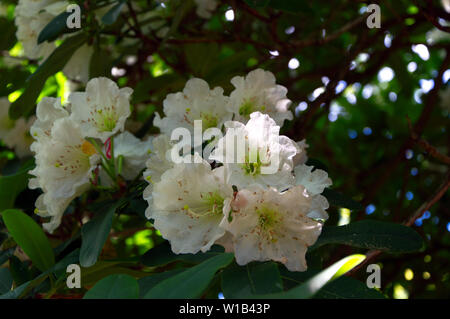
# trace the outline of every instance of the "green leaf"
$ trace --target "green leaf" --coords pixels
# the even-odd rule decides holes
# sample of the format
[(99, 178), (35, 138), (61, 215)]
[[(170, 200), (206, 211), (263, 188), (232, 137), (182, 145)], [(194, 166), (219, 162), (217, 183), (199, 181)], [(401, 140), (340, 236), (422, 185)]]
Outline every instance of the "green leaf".
[(13, 279), (10, 270), (7, 268), (0, 268), (0, 294), (4, 294), (10, 291), (12, 287)]
[(10, 259), (9, 261), (9, 265), (10, 271), (16, 285), (19, 286), (26, 282), (30, 281), (31, 279), (31, 275), (28, 269), (28, 266), (26, 262), (22, 262), (20, 259), (13, 255)]
[(7, 292), (1, 295), (0, 296), (0, 300), (3, 299), (16, 299), (18, 298), (26, 291), (30, 284), (30, 282), (26, 282), (28, 283), (23, 284), (15, 289)]
[(326, 197), (330, 205), (334, 206), (347, 208), (351, 210), (359, 210), (363, 208), (363, 206), (358, 202), (357, 202), (341, 193), (331, 189), (327, 188), (326, 188), (322, 194), (322, 195)]
[(59, 47), (57, 47), (52, 53), (26, 81), (24, 91), (20, 97), (10, 106), (9, 113), (10, 118), (14, 119), (31, 114), (35, 107), (35, 102), (43, 88), (47, 79), (51, 76), (62, 70), (73, 54), (80, 46), (86, 42), (87, 38), (86, 34), (79, 34), (66, 39)]
[(78, 29), (69, 29), (67, 26), (67, 21), (68, 17), (73, 13), (64, 11), (51, 20), (42, 30), (39, 34), (37, 42), (40, 44), (46, 41), (51, 42), (57, 39), (62, 34), (74, 32), (79, 31)]
[(17, 40), (15, 34), (17, 29), (13, 21), (11, 21), (4, 17), (0, 17), (0, 29), (2, 33), (2, 35), (0, 38), (0, 50), (8, 50), (12, 48), (13, 47)]
[(311, 298), (323, 287), (332, 280), (352, 269), (359, 264), (365, 259), (365, 255), (354, 254), (356, 255), (351, 255), (344, 258), (327, 268), (298, 286), (289, 290), (277, 293), (253, 296), (254, 298), (275, 299), (304, 299)]
[(96, 263), (111, 229), (113, 215), (120, 202), (111, 205), (110, 207), (105, 210), (96, 213), (92, 220), (83, 226), (81, 230), (82, 242), (80, 254), (80, 264), (84, 267), (90, 267)]
[(283, 291), (283, 285), (278, 268), (277, 264), (273, 262), (268, 262), (264, 263), (252, 263), (245, 266), (239, 266), (236, 264), (230, 266), (225, 269), (222, 274), (222, 288), (225, 298), (245, 298), (251, 295), (260, 294), (265, 294), (279, 292)]
[(83, 299), (137, 299), (139, 296), (139, 288), (138, 283), (136, 279), (128, 275), (120, 274), (111, 275), (101, 280), (93, 287), (86, 293)]
[(150, 289), (152, 289), (154, 286), (162, 281), (174, 276), (175, 275), (180, 273), (186, 269), (181, 268), (180, 269), (176, 269), (159, 273), (152, 274), (148, 276), (146, 276), (138, 280), (140, 294), (140, 298), (144, 297)]
[(350, 277), (343, 276), (325, 285), (314, 297), (320, 299), (386, 299), (380, 292), (375, 289), (368, 288), (367, 285), (360, 281)]
[(110, 25), (114, 23), (116, 21), (122, 10), (124, 5), (125, 5), (125, 1), (119, 1), (116, 5), (111, 8), (102, 18), (102, 22), (106, 25)]
[(196, 266), (195, 266), (161, 282), (154, 286), (144, 297), (146, 299), (158, 299), (162, 298), (166, 299), (189, 298), (199, 298), (213, 278), (216, 272), (220, 269), (225, 267), (230, 264), (234, 257), (232, 253), (223, 253), (209, 259)]
[(104, 76), (108, 76), (110, 74), (111, 66), (112, 68), (112, 63), (110, 55), (106, 50), (102, 50), (101, 48), (97, 47), (94, 51), (91, 57), (89, 65), (89, 77), (91, 78)]
[(159, 266), (163, 266), (172, 262), (177, 261), (182, 261), (195, 264), (202, 262), (223, 252), (223, 248), (219, 246), (213, 246), (210, 251), (203, 253), (200, 252), (196, 254), (174, 254), (171, 249), (170, 244), (167, 240), (165, 242), (149, 250), (141, 257), (141, 261), (144, 265), (154, 267)]
[(13, 207), (16, 198), (23, 190), (27, 188), (29, 175), (28, 176), (28, 171), (34, 167), (34, 161), (30, 160), (25, 163), (19, 171), (14, 174), (5, 176), (0, 176), (0, 211)]
[(3, 211), (1, 215), (6, 226), (9, 232), (15, 241), (27, 255), (39, 270), (44, 271), (55, 265), (55, 257), (51, 246), (41, 227), (30, 217), (19, 210), (9, 209), (10, 210)]
[(361, 248), (385, 250), (394, 253), (399, 253), (414, 252), (420, 250), (423, 244), (423, 240), (419, 234), (411, 228), (403, 225), (393, 223), (370, 220), (364, 220), (341, 226), (325, 226), (320, 236), (315, 244), (309, 249), (314, 249), (326, 244), (342, 244)]
[(10, 248), (3, 251), (0, 251), (0, 266), (4, 264), (11, 256), (13, 256), (15, 249), (16, 248)]

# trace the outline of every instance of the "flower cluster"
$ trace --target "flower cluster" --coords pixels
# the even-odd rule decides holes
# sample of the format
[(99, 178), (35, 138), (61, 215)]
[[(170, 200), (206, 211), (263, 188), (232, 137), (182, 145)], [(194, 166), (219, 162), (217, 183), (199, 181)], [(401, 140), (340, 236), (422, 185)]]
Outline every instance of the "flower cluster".
[[(234, 252), (238, 264), (243, 265), (249, 262), (273, 260), (283, 263), (291, 271), (306, 271), (305, 253), (308, 247), (314, 243), (320, 234), (323, 221), (327, 219), (328, 202), (320, 193), (332, 183), (326, 172), (306, 165), (306, 141), (296, 142), (285, 136), (280, 136), (279, 131), (285, 120), (290, 120), (294, 117), (289, 109), (290, 101), (286, 98), (287, 88), (276, 84), (274, 74), (257, 68), (244, 77), (236, 76), (231, 81), (235, 88), (229, 96), (224, 95), (224, 91), (221, 87), (211, 88), (204, 80), (193, 78), (187, 82), (183, 91), (168, 95), (163, 102), (165, 117), (156, 116), (153, 123), (163, 133), (153, 140), (153, 152), (149, 158), (144, 176), (149, 184), (143, 194), (149, 205), (146, 214), (165, 239), (170, 241), (174, 253), (193, 253), (208, 251), (213, 244), (223, 245), (227, 251)], [(202, 129), (214, 129), (225, 134), (221, 136), (208, 136), (203, 139), (200, 151), (195, 141), (196, 125), (200, 121)], [(194, 144), (190, 138), (181, 149), (170, 138), (173, 131), (180, 128), (194, 134)], [(194, 152), (184, 150), (185, 146), (194, 146)], [(181, 157), (183, 161), (174, 161), (174, 154)]]
[[(94, 78), (88, 82), (85, 91), (70, 93), (66, 107), (56, 98), (43, 98), (37, 106), (36, 119), (29, 132), (34, 140), (30, 148), (35, 154), (36, 167), (31, 171), (30, 188), (40, 188), (43, 192), (36, 201), (36, 214), (50, 219), (43, 225), (50, 233), (59, 226), (62, 217), (70, 202), (93, 186), (120, 188), (121, 182), (142, 177), (149, 183), (142, 196), (148, 203), (146, 216), (170, 243), (174, 253), (193, 253), (208, 251), (214, 243), (224, 246), (226, 250), (235, 253), (237, 263), (243, 265), (251, 261), (279, 260), (291, 271), (304, 271), (306, 267), (305, 254), (308, 247), (314, 243), (320, 234), (323, 221), (327, 219), (328, 202), (320, 193), (332, 183), (326, 172), (305, 164), (307, 160), (305, 141), (296, 142), (279, 134), (283, 121), (292, 119), (286, 87), (277, 85), (273, 73), (258, 69), (243, 77), (234, 77), (231, 81), (235, 88), (228, 97), (220, 87), (212, 88), (204, 80), (193, 78), (187, 82), (182, 92), (169, 94), (163, 102), (165, 116), (155, 115), (154, 124), (162, 133), (142, 141), (123, 129), (131, 112), (129, 101), (132, 89), (119, 87), (108, 78)], [(178, 141), (172, 137), (178, 129), (188, 134), (187, 140)]]
[[(117, 175), (121, 176), (126, 180), (134, 179), (145, 167), (145, 162), (151, 147), (151, 140), (141, 141), (130, 133), (124, 130), (125, 121), (130, 114), (130, 108), (129, 99), (132, 92), (130, 88), (119, 89), (114, 82), (106, 78), (94, 78), (87, 83), (86, 92), (76, 92), (69, 94), (69, 104), (63, 107), (59, 98), (44, 98), (39, 102), (36, 112), (36, 119), (31, 128), (30, 132), (34, 140), (30, 148), (35, 154), (36, 167), (28, 173), (35, 177), (29, 180), (29, 188), (42, 188), (43, 194), (36, 200), (36, 213), (43, 217), (50, 217), (49, 221), (44, 224), (44, 228), (51, 232), (58, 227), (65, 210), (72, 200), (79, 196), (93, 185), (100, 184), (107, 187), (117, 182)], [(101, 141), (105, 144), (105, 148), (100, 147)]]

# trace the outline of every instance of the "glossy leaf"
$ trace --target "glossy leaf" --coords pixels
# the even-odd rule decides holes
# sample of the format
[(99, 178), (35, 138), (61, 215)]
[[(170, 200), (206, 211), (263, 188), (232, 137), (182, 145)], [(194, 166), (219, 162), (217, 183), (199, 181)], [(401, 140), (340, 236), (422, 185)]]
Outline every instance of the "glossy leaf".
[(40, 270), (43, 271), (47, 270), (55, 264), (55, 257), (51, 246), (41, 227), (30, 217), (19, 210), (9, 209), (1, 213), (4, 222), (9, 232), (16, 242), (28, 256), (36, 267)]
[(163, 298), (167, 299), (188, 298), (199, 298), (213, 278), (216, 272), (220, 269), (225, 267), (230, 264), (234, 257), (233, 254), (227, 253), (222, 253), (207, 260), (196, 266), (195, 266), (161, 282), (148, 291), (144, 298), (149, 299), (156, 299)]
[[(346, 257), (335, 263), (298, 286), (287, 291), (276, 293), (254, 296), (255, 298), (276, 299), (284, 298), (293, 299), (304, 299), (311, 298), (323, 287), (332, 280), (352, 269), (365, 259), (365, 255), (359, 255), (357, 254)], [(345, 272), (340, 270), (345, 269)]]
[(342, 226), (325, 226), (316, 243), (309, 249), (314, 249), (326, 244), (342, 244), (357, 247), (371, 249), (378, 249), (388, 251), (394, 253), (402, 253), (418, 251), (423, 247), (423, 240), (419, 234), (413, 229), (399, 224), (370, 220), (362, 220)]
[(139, 287), (136, 279), (128, 275), (120, 274), (115, 274), (107, 277), (101, 280), (93, 287), (86, 293), (83, 299), (137, 299), (139, 296)]
[(87, 38), (85, 34), (79, 34), (68, 38), (58, 47), (52, 53), (39, 67), (30, 77), (25, 84), (24, 92), (22, 94), (15, 102), (10, 105), (9, 116), (13, 119), (28, 115), (34, 110), (36, 100), (44, 86), (47, 79), (51, 76), (62, 70), (73, 54), (81, 45), (85, 43)]
[(283, 285), (278, 268), (276, 263), (272, 262), (267, 262), (265, 263), (252, 263), (245, 266), (239, 266), (236, 264), (230, 266), (225, 269), (222, 274), (222, 288), (225, 298), (245, 298), (251, 295), (273, 293), (283, 291)]
[(91, 220), (83, 226), (81, 230), (82, 242), (80, 253), (80, 264), (84, 267), (89, 267), (95, 264), (103, 248), (105, 242), (111, 230), (112, 220), (113, 216), (118, 204), (113, 204), (108, 208), (99, 212), (97, 212)]

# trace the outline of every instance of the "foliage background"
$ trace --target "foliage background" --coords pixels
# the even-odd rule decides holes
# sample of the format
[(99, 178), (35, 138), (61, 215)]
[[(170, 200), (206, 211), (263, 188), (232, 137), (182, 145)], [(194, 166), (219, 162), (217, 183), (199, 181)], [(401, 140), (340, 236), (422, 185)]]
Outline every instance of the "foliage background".
[[(203, 78), (212, 86), (222, 86), (228, 94), (232, 90), (230, 79), (259, 67), (272, 71), (280, 84), (288, 88), (295, 119), (284, 126), (283, 133), (294, 140), (307, 139), (309, 155), (317, 166), (326, 169), (333, 182), (332, 189), (346, 195), (338, 197), (330, 209), (327, 225), (341, 225), (361, 220), (374, 220), (401, 223), (405, 221), (424, 238), (425, 246), (421, 251), (402, 255), (370, 252), (364, 264), (376, 262), (382, 266), (382, 295), (391, 298), (448, 298), (450, 290), (449, 255), (450, 236), (448, 172), (450, 102), (441, 97), (448, 88), (450, 51), (448, 29), (449, 14), (443, 8), (440, 1), (371, 1), (381, 6), (381, 29), (369, 29), (366, 25), (365, 1), (344, 0), (340, 1), (238, 0), (221, 2), (210, 19), (198, 18), (193, 1), (170, 1), (164, 8), (156, 1), (133, 1), (140, 9), (132, 10), (128, 2), (122, 3), (117, 19), (110, 24), (94, 22), (90, 17), (90, 9), (102, 1), (79, 2), (85, 8), (81, 32), (96, 50), (90, 62), (90, 77), (104, 75), (134, 89), (132, 120), (129, 125), (138, 137), (157, 132), (152, 123), (155, 111), (162, 113), (162, 102), (168, 93), (182, 90), (186, 81), (193, 76)], [(83, 289), (69, 290), (58, 284), (57, 273), (65, 272), (63, 267), (48, 277), (18, 251), (13, 237), (0, 221), (0, 265), (8, 267), (10, 276), (0, 267), (3, 283), (10, 279), (16, 287), (32, 282), (23, 296), (80, 297), (98, 281), (112, 274), (126, 274), (139, 279), (140, 288), (150, 285), (214, 255), (177, 258), (169, 254), (167, 245), (143, 215), (146, 204), (141, 198), (142, 184), (134, 184), (117, 202), (120, 208), (112, 220), (112, 228), (97, 264), (83, 270)], [(20, 57), (21, 46), (15, 39), (14, 13), (15, 1), (1, 1), (7, 15), (0, 19), (2, 34), (0, 41), (0, 96), (8, 97), (19, 116), (29, 116), (34, 112), (35, 100), (45, 96), (66, 96), (68, 80), (61, 71), (63, 64), (47, 72), (36, 72), (39, 62)], [(38, 216), (33, 214), (35, 200), (39, 192), (26, 189), (26, 168), (33, 164), (26, 160), (20, 160), (0, 141), (0, 192), (1, 210), (13, 207), (20, 209), (40, 223)], [(92, 192), (72, 203), (57, 233), (47, 236), (55, 252), (57, 261), (70, 260), (82, 245), (80, 229), (91, 217), (113, 214), (96, 206), (96, 193)], [(310, 272), (302, 274), (287, 274), (283, 268), (271, 263), (250, 265), (247, 269), (253, 278), (266, 277), (255, 282), (270, 285), (282, 279), (285, 289), (303, 281), (317, 271), (352, 253), (366, 253), (367, 249), (356, 248), (349, 245), (334, 244), (321, 247), (308, 257)], [(224, 290), (221, 281), (227, 278), (238, 280), (243, 272), (233, 264), (214, 276), (200, 296), (215, 298)], [(348, 289), (347, 294), (340, 289), (341, 297), (352, 297), (360, 285), (343, 280), (334, 283)], [(365, 282), (365, 267), (360, 265), (348, 277)], [(139, 21), (139, 15), (152, 10), (159, 12), (149, 21)], [(319, 297), (336, 297), (331, 286), (328, 296), (323, 290)], [(157, 35), (162, 27), (170, 30), (164, 38)], [(227, 287), (229, 291), (244, 291), (243, 287)], [(437, 26), (441, 28), (442, 36), (436, 41)], [(265, 288), (251, 287), (253, 293)], [(269, 278), (272, 273), (276, 276), (272, 283)], [(169, 273), (147, 276), (162, 271)], [(394, 77), (388, 81), (390, 69)], [(349, 202), (348, 196), (360, 204)], [(120, 277), (125, 283), (129, 277)], [(413, 129), (408, 127), (408, 117)]]

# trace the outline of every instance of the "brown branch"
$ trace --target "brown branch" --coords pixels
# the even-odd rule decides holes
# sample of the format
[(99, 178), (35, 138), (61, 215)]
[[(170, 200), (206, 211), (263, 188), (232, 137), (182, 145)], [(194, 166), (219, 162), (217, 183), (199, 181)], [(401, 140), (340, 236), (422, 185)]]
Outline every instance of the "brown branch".
[[(447, 173), (443, 182), (436, 192), (416, 210), (408, 220), (402, 224), (409, 227), (413, 225), (416, 220), (422, 216), (424, 212), (428, 210), (438, 201), (439, 201), (449, 188), (450, 186), (450, 172)], [(351, 276), (355, 274), (359, 270), (363, 268), (363, 267), (371, 262), (378, 256), (383, 252), (380, 250), (371, 250), (366, 253), (366, 259), (346, 274), (347, 276)]]
[(443, 163), (447, 165), (450, 165), (450, 157), (447, 156), (441, 153), (433, 146), (428, 142), (417, 135), (412, 127), (411, 120), (407, 116), (408, 125), (410, 132), (411, 137), (415, 143), (416, 143), (428, 153), (429, 155)]

